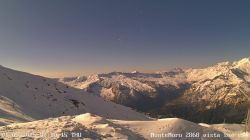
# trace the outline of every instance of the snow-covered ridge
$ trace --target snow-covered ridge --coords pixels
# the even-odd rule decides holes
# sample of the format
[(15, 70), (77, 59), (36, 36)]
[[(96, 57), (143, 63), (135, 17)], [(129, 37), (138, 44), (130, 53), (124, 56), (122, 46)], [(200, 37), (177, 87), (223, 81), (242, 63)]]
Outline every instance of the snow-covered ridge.
[(88, 112), (110, 118), (116, 119), (141, 120), (147, 119), (147, 117), (134, 111), (129, 108), (103, 100), (102, 98), (97, 97), (75, 88), (70, 87), (56, 80), (21, 72), (2, 67), (0, 67), (0, 120), (0, 124), (3, 125), (15, 122), (22, 122), (48, 118), (51, 117), (56, 117), (64, 115), (73, 115), (80, 114)]
[[(224, 136), (223, 131), (227, 132), (236, 128), (238, 129), (233, 131), (229, 134), (244, 134), (243, 126), (239, 125), (219, 125), (221, 126), (203, 124), (199, 125), (191, 122), (176, 118), (162, 119), (158, 120), (142, 121), (135, 121), (113, 120), (87, 113), (82, 115), (74, 116), (65, 116), (57, 118), (53, 118), (42, 120), (26, 123), (16, 124), (0, 127), (0, 136), (6, 139), (16, 138), (17, 139), (21, 138), (42, 139), (46, 140), (67, 139), (107, 139), (105, 140), (128, 139), (138, 140), (151, 139), (153, 140), (158, 139), (176, 139), (187, 140), (191, 137), (187, 137), (189, 132), (195, 132), (196, 135), (199, 134), (198, 140), (202, 139), (203, 140), (228, 140), (230, 139)], [(247, 132), (244, 137), (231, 137), (232, 140), (247, 140), (250, 136)], [(15, 133), (17, 135), (12, 136), (11, 133)], [(28, 132), (30, 135), (25, 136)]]

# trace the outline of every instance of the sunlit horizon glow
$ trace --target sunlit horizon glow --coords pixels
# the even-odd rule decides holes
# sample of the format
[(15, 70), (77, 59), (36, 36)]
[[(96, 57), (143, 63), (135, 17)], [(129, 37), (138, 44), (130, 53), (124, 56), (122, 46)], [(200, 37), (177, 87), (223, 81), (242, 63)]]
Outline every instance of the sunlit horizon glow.
[(48, 77), (58, 77), (84, 75), (88, 75), (98, 73), (105, 73), (115, 71), (130, 72), (135, 70), (143, 72), (151, 72), (168, 70), (176, 67), (185, 68), (201, 68), (225, 61), (235, 61), (245, 57), (249, 57), (250, 51), (250, 11), (249, 9), (250, 1), (241, 1), (225, 0), (217, 1), (213, 0), (209, 1), (202, 1), (194, 0), (158, 1), (146, 0), (140, 1), (128, 0), (124, 1), (110, 0), (105, 1), (91, 0), (78, 1), (58, 0), (51, 1), (47, 0), (36, 1), (28, 0), (21, 1), (0, 1), (0, 65), (14, 69)]

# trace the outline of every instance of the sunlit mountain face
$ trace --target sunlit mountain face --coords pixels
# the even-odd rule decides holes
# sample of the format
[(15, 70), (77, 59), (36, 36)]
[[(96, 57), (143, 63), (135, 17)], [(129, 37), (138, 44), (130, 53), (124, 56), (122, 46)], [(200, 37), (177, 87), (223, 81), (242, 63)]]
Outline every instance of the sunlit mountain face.
[(190, 120), (195, 122), (218, 123), (226, 122), (233, 123), (241, 123), (245, 118), (248, 109), (250, 105), (249, 95), (250, 79), (249, 75), (250, 69), (250, 58), (245, 58), (238, 61), (232, 62), (222, 62), (210, 67), (199, 69), (175, 69), (170, 71), (153, 73), (146, 73), (134, 72), (130, 73), (118, 72), (103, 74), (92, 75), (88, 77), (66, 78), (58, 80), (70, 86), (85, 90), (90, 93), (101, 97), (107, 100), (131, 107), (139, 111), (147, 113), (153, 117), (178, 117)]

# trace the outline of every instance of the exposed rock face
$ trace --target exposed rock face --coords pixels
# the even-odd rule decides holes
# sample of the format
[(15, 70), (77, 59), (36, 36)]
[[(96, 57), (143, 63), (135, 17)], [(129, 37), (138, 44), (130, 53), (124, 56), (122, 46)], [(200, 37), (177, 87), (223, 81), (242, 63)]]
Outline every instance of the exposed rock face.
[(155, 117), (167, 116), (180, 117), (193, 121), (198, 122), (216, 123), (221, 122), (241, 122), (245, 117), (247, 108), (250, 107), (250, 58), (246, 58), (232, 63), (226, 62), (218, 63), (217, 65), (202, 69), (175, 69), (167, 72), (151, 73), (152, 74), (135, 72), (130, 73), (116, 72), (105, 74), (101, 74), (89, 76), (85, 81), (80, 82), (72, 81), (63, 83), (82, 89), (111, 101), (128, 106), (132, 107), (136, 109), (150, 114)]

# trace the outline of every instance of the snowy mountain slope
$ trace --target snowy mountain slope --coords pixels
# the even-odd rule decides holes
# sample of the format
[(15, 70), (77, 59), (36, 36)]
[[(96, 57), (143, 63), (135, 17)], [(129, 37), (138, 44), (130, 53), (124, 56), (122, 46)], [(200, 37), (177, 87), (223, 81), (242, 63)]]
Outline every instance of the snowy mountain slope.
[[(158, 73), (150, 74), (142, 73), (136, 72), (138, 73), (133, 73), (111, 72), (113, 73), (92, 75), (88, 77), (87, 81), (77, 82), (75, 80), (71, 81), (67, 81), (59, 80), (66, 84), (86, 91), (102, 97), (107, 100), (111, 101), (128, 106), (141, 110), (147, 110), (150, 108), (158, 107), (160, 103), (161, 105), (166, 101), (165, 99), (169, 100), (173, 98), (178, 95), (177, 93), (183, 90), (189, 86), (183, 80), (184, 75), (180, 74), (181, 75), (175, 75), (172, 73)], [(149, 102), (151, 104), (144, 105)]]
[[(82, 115), (74, 116), (65, 116), (57, 118), (53, 118), (26, 123), (16, 124), (0, 127), (0, 136), (5, 139), (14, 138), (20, 139), (21, 138), (32, 138), (48, 140), (57, 139), (68, 139), (72, 138), (73, 133), (73, 139), (81, 138), (98, 139), (134, 139), (138, 140), (142, 139), (181, 139), (185, 140), (190, 138), (185, 138), (187, 132), (193, 132), (200, 133), (199, 138), (193, 138), (191, 139), (204, 140), (216, 139), (220, 140), (224, 139), (227, 140), (228, 138), (223, 137), (223, 133), (197, 124), (180, 119), (175, 118), (165, 119), (146, 121), (126, 121), (105, 119), (105, 118), (87, 113)], [(203, 134), (215, 134), (220, 136), (220, 138), (210, 137), (202, 137)], [(169, 136), (161, 138), (161, 133)], [(172, 138), (171, 138), (170, 134), (177, 134)], [(12, 132), (16, 134), (15, 136), (11, 136)], [(28, 132), (29, 136), (25, 136)]]
[(29, 121), (39, 119), (43, 119), (51, 117), (66, 115), (73, 115), (88, 112), (106, 117), (116, 119), (141, 120), (147, 119), (145, 116), (134, 111), (129, 108), (106, 101), (101, 98), (89, 94), (81, 90), (73, 88), (51, 79), (17, 71), (12, 70), (1, 66), (0, 69), (0, 118), (1, 124), (6, 124), (13, 122), (18, 122)]
[[(210, 67), (199, 69), (175, 69), (170, 71), (154, 73), (147, 73), (133, 72), (131, 73), (115, 72), (104, 74), (91, 75), (87, 79), (80, 81), (75, 80), (67, 81), (62, 80), (60, 81), (66, 84), (81, 89), (104, 98), (105, 99), (137, 109), (137, 110), (149, 113), (154, 117), (161, 116), (166, 116), (180, 117), (198, 122), (216, 123), (225, 121), (232, 122), (241, 122), (245, 116), (246, 110), (250, 105), (250, 58), (244, 58), (244, 59), (230, 63), (231, 62), (222, 62)], [(194, 119), (193, 115), (197, 115)], [(198, 118), (206, 118), (202, 120)]]
[(4, 124), (0, 124), (1, 125), (22, 121), (29, 121), (33, 120), (32, 118), (26, 115), (20, 110), (20, 106), (19, 106), (14, 102), (3, 96), (0, 96), (0, 107), (1, 113), (0, 122)]
[[(246, 116), (246, 112), (250, 105), (250, 86), (248, 77), (250, 73), (247, 73), (250, 68), (249, 66), (250, 62), (249, 58), (247, 58), (231, 63), (227, 62), (221, 63), (211, 67), (203, 69), (196, 69), (187, 71), (187, 76), (189, 80), (191, 79), (194, 81), (196, 78), (198, 80), (192, 84), (189, 89), (184, 92), (180, 97), (169, 103), (167, 103), (163, 109), (164, 112), (171, 112), (175, 111), (175, 114), (180, 117), (187, 116), (186, 119), (191, 119), (198, 120), (195, 122), (201, 122), (203, 121), (211, 123), (228, 122), (236, 122), (240, 123)], [(178, 112), (174, 110), (184, 110), (186, 111)]]

